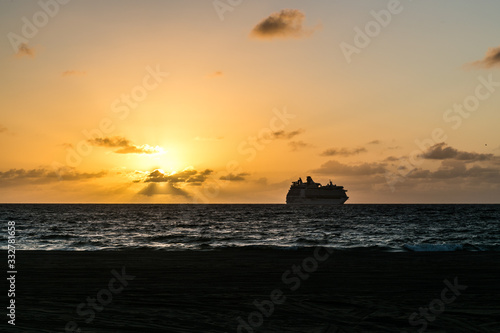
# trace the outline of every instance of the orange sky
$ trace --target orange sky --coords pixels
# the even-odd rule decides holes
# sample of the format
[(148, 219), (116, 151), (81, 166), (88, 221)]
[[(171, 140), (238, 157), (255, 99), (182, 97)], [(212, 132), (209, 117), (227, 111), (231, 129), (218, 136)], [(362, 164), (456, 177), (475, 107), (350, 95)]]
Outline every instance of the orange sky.
[(0, 165), (0, 202), (34, 202), (171, 203), (178, 202), (283, 203), (291, 181), (310, 175), (321, 184), (330, 180), (348, 189), (349, 203), (499, 203), (500, 194), (500, 112), (500, 40), (497, 35), (500, 24), (495, 15), (500, 8), (499, 2), (488, 1), (479, 6), (464, 0), (435, 3), (402, 1), (330, 2), (271, 1), (264, 3), (157, 1), (82, 1), (44, 0), (37, 2), (0, 1), (0, 31), (4, 36), (0, 50), (0, 99), (1, 103), (0, 134), (2, 159)]

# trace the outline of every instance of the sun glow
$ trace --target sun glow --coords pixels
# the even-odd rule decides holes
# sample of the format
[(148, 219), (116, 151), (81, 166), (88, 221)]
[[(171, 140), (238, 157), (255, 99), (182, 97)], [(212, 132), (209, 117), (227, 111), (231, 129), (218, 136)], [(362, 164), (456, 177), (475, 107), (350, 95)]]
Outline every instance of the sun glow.
[(183, 169), (187, 166), (186, 165), (177, 153), (177, 150), (169, 147), (168, 149), (163, 149), (160, 153), (152, 154), (143, 154), (134, 156), (129, 159), (127, 164), (129, 168), (137, 170), (145, 170), (152, 171), (156, 169), (165, 174), (171, 174)]

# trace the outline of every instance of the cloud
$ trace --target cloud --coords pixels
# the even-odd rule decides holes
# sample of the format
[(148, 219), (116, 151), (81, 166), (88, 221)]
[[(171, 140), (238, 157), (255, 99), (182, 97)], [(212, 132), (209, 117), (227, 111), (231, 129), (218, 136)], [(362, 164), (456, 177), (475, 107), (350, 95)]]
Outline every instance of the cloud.
[(112, 152), (122, 154), (155, 154), (164, 152), (163, 148), (157, 146), (153, 147), (146, 144), (140, 146), (134, 145), (127, 139), (123, 137), (116, 136), (114, 137), (97, 138), (86, 140), (91, 144), (95, 146), (113, 148), (120, 148)]
[(192, 169), (187, 169), (180, 172), (169, 174), (160, 169), (155, 169), (147, 174), (141, 179), (135, 182), (154, 183), (174, 183), (172, 184), (183, 183), (193, 185), (200, 185), (207, 180), (207, 179), (213, 172), (213, 170), (207, 169), (203, 171), (199, 171)]
[(290, 141), (288, 144), (291, 148), (292, 151), (297, 151), (306, 148), (312, 147), (314, 146), (310, 144), (303, 141)]
[(399, 161), (402, 158), (398, 158), (394, 156), (388, 156), (388, 157), (384, 159), (384, 161), (391, 162)]
[(146, 144), (146, 145), (137, 146), (133, 145), (125, 147), (119, 149), (114, 151), (114, 153), (123, 154), (155, 154), (162, 153), (164, 152), (162, 148), (158, 146), (153, 147)]
[(260, 185), (264, 185), (264, 186), (268, 184), (268, 179), (266, 177), (262, 177), (258, 179), (255, 182), (255, 183)]
[(216, 71), (208, 75), (209, 79), (210, 78), (220, 77), (224, 75), (225, 74), (221, 71)]
[[(186, 198), (191, 198), (190, 194), (185, 190), (179, 187), (179, 185), (188, 185), (199, 186), (208, 179), (208, 178), (214, 171), (206, 168), (204, 171), (199, 171), (189, 168), (191, 169), (186, 169), (180, 172), (169, 174), (160, 169), (156, 169), (146, 174), (140, 179), (133, 181), (136, 182), (148, 183), (148, 185), (141, 190), (138, 194), (149, 196), (164, 194), (178, 196), (182, 196)], [(160, 186), (160, 184), (167, 184), (164, 186)], [(141, 174), (141, 172), (137, 172), (136, 173)]]
[(86, 75), (86, 71), (68, 70), (66, 72), (65, 70), (62, 74), (63, 77), (74, 76), (81, 76)]
[(303, 38), (312, 35), (319, 27), (311, 28), (307, 28), (303, 27), (303, 22), (305, 18), (305, 14), (296, 9), (284, 9), (279, 12), (273, 13), (255, 26), (249, 36), (260, 39), (285, 38)]
[(498, 66), (500, 66), (500, 46), (498, 47), (490, 48), (488, 49), (484, 58), (480, 60), (467, 64), (467, 65), (475, 67), (486, 68), (490, 68)]
[(357, 165), (346, 165), (334, 160), (330, 160), (323, 164), (322, 164), (320, 168), (313, 170), (313, 172), (323, 174), (331, 174), (337, 176), (337, 175), (354, 176), (372, 175), (381, 174), (386, 172), (385, 164), (379, 163), (365, 163)]
[(229, 181), (242, 181), (246, 180), (245, 177), (251, 175), (248, 173), (243, 173), (245, 172), (236, 174), (230, 173), (225, 176), (222, 176), (218, 179)]
[(1, 125), (0, 126), (0, 133), (7, 132), (7, 128)]
[(30, 48), (26, 43), (21, 43), (18, 48), (18, 53), (17, 51), (16, 56), (20, 58), (21, 57), (25, 56), (33, 58), (35, 57), (36, 52), (34, 48)]
[(66, 148), (64, 149), (69, 149), (74, 148), (74, 145), (70, 143), (64, 143), (57, 145)]
[(432, 180), (442, 180), (458, 178), (463, 179), (471, 178), (477, 181), (500, 183), (500, 170), (496, 167), (485, 167), (476, 165), (469, 167), (467, 167), (466, 161), (460, 160), (443, 160), (438, 170), (434, 171), (422, 169), (416, 169), (407, 176), (410, 178)]
[(471, 162), (480, 161), (490, 160), (494, 158), (494, 154), (483, 154), (479, 153), (471, 152), (460, 151), (452, 147), (448, 146), (445, 142), (436, 144), (428, 149), (422, 156), (426, 159), (443, 160), (449, 159), (453, 159)]
[(381, 141), (379, 140), (373, 140), (369, 142), (367, 143), (369, 144), (381, 144)]
[(11, 169), (0, 173), (0, 186), (27, 184), (43, 184), (61, 181), (75, 181), (88, 180), (102, 177), (108, 173), (105, 171), (94, 173), (82, 173), (73, 168), (66, 167), (55, 169), (49, 169), (42, 167), (35, 169)]
[(130, 141), (127, 139), (122, 137), (114, 136), (116, 137), (111, 137), (99, 138), (89, 139), (88, 142), (92, 144), (92, 145), (104, 147), (125, 147), (130, 145)]
[(271, 138), (274, 139), (291, 139), (296, 136), (304, 132), (304, 130), (302, 129), (298, 129), (293, 131), (287, 132), (283, 130), (277, 131), (271, 133)]
[(359, 154), (367, 151), (365, 148), (361, 147), (357, 148), (345, 148), (337, 149), (333, 148), (325, 150), (321, 155), (324, 156), (350, 156)]
[[(199, 186), (208, 179), (208, 178), (214, 171), (206, 168), (204, 171), (199, 171), (192, 169), (187, 169), (180, 172), (169, 174), (160, 169), (156, 169), (144, 175), (141, 179), (133, 181), (136, 183), (147, 183), (149, 184), (137, 193), (139, 194), (149, 196), (165, 194), (169, 195), (180, 196), (187, 198), (191, 198), (191, 195), (185, 190), (179, 187), (179, 185), (188, 185)], [(135, 172), (139, 174), (142, 172)], [(166, 184), (163, 186), (160, 184)]]
[(267, 143), (271, 140), (290, 140), (295, 137), (305, 132), (304, 129), (296, 129), (298, 130), (288, 131), (288, 132), (284, 130), (274, 131), (275, 132), (270, 131), (263, 133), (261, 133), (258, 139), (258, 141), (263, 143)]

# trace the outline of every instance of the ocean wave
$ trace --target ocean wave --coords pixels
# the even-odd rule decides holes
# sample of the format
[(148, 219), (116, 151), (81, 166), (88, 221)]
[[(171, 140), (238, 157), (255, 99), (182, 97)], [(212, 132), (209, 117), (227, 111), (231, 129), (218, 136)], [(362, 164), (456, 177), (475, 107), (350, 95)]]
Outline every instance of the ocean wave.
[(455, 251), (474, 250), (481, 250), (481, 249), (472, 245), (458, 244), (404, 244), (403, 247), (405, 249), (412, 252), (451, 252)]
[[(127, 250), (142, 249), (166, 251), (213, 251), (229, 249), (253, 249), (258, 248), (281, 251), (312, 251), (318, 247), (327, 248), (337, 252), (372, 253), (380, 252), (435, 253), (456, 251), (461, 252), (500, 251), (500, 205), (347, 205), (343, 207), (291, 207), (284, 205), (56, 205), (0, 205), (0, 217), (14, 216), (19, 249), (96, 251), (101, 250)], [(4, 239), (7, 225), (3, 224)], [(5, 241), (0, 248), (7, 248)]]
[(45, 240), (46, 239), (68, 239), (77, 238), (77, 236), (70, 235), (58, 234), (50, 234), (48, 235), (43, 235), (39, 236), (39, 239)]

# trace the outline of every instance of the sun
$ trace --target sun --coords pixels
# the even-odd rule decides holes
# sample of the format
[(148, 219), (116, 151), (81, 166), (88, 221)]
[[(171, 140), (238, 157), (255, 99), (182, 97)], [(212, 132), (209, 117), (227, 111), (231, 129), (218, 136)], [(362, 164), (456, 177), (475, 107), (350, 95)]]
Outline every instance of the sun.
[(169, 148), (162, 151), (158, 153), (152, 154), (142, 154), (135, 157), (130, 161), (129, 167), (139, 170), (149, 170), (149, 171), (157, 169), (161, 171), (166, 174), (171, 174), (183, 169), (185, 167), (185, 163), (183, 161), (179, 156), (177, 148)]

